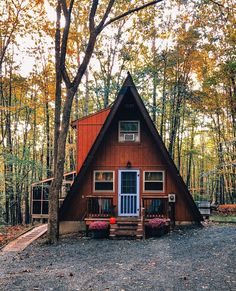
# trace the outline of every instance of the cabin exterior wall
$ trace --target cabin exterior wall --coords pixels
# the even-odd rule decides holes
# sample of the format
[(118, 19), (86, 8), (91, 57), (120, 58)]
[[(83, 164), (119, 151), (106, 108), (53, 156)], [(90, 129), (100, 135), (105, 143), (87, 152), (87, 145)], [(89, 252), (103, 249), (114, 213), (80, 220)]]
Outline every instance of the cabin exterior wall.
[(77, 134), (77, 157), (76, 172), (78, 173), (89, 151), (94, 143), (96, 138), (108, 115), (110, 111), (110, 109), (106, 109), (96, 114), (94, 114), (88, 117), (78, 120), (76, 124)]
[[(117, 116), (109, 130), (99, 149), (84, 178), (84, 182), (80, 186), (78, 190), (80, 194), (74, 197), (69, 209), (63, 215), (62, 220), (81, 220), (86, 216), (87, 202), (87, 198), (91, 196), (94, 197), (109, 197), (113, 198), (113, 204), (115, 207), (115, 214), (118, 215), (118, 172), (122, 169), (127, 169), (127, 162), (131, 163), (131, 170), (140, 170), (140, 205), (142, 198), (163, 198), (168, 206), (168, 193), (176, 193), (176, 202), (175, 213), (176, 221), (193, 221), (194, 219), (179, 191), (175, 179), (168, 170), (167, 163), (159, 153), (148, 129), (140, 116), (129, 116), (123, 115)], [(97, 132), (101, 128), (104, 117), (95, 125), (89, 122), (78, 126), (78, 165), (77, 170), (79, 170), (82, 162), (85, 158), (89, 149), (94, 141)], [(140, 142), (124, 142), (122, 143), (118, 141), (118, 122), (122, 119), (131, 119), (140, 120)], [(143, 171), (157, 170), (164, 171), (164, 191), (156, 193), (143, 191)], [(94, 191), (94, 170), (105, 170), (114, 171), (115, 175), (114, 184), (114, 192), (104, 192), (98, 193)], [(83, 144), (84, 149), (79, 146)]]

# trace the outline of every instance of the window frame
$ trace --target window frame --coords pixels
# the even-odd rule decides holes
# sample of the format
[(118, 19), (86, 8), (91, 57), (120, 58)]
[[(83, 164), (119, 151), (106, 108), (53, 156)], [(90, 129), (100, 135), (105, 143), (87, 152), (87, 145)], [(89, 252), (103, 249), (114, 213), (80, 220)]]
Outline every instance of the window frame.
[[(49, 211), (49, 197), (48, 195), (48, 198), (45, 198), (44, 194), (46, 190), (43, 190), (47, 188), (48, 188), (48, 192), (47, 194), (49, 195), (49, 189), (50, 187), (51, 181), (50, 184), (45, 185), (43, 185), (47, 183), (45, 182), (41, 182), (43, 183), (36, 183), (35, 185), (31, 186), (31, 191), (32, 195), (31, 202), (31, 215), (34, 216), (40, 216), (40, 217), (48, 215)], [(40, 198), (36, 199), (34, 197), (34, 187), (40, 187)], [(34, 210), (34, 203), (40, 203), (40, 213), (35, 213)], [(44, 205), (47, 204), (47, 213), (43, 213), (44, 211)]]
[[(165, 193), (165, 180), (166, 182), (165, 175), (165, 171), (163, 170), (147, 170), (143, 171), (143, 192), (146, 193)], [(145, 173), (147, 173), (148, 172), (154, 173), (159, 172), (163, 173), (162, 174), (162, 181), (160, 180), (152, 181), (155, 182), (162, 182), (163, 184), (162, 190), (146, 190), (145, 187), (145, 182), (148, 182), (145, 179)]]
[[(93, 173), (93, 192), (96, 193), (100, 193), (104, 192), (107, 193), (111, 192), (114, 193), (115, 189), (115, 171), (109, 170), (94, 170)], [(112, 190), (96, 190), (95, 187), (96, 179), (95, 181), (96, 175), (96, 173), (101, 173), (99, 172), (105, 173), (103, 172), (108, 173), (112, 173), (113, 177), (112, 184), (113, 182), (113, 186)]]
[[(138, 120), (121, 120), (119, 121), (118, 132), (118, 142), (123, 143), (136, 143), (140, 142), (140, 121)], [(137, 122), (138, 127), (137, 136), (137, 141), (136, 139), (133, 141), (129, 141), (121, 140), (121, 123), (123, 122)], [(128, 132), (123, 132), (128, 134), (130, 133)], [(134, 134), (137, 132), (133, 132)], [(131, 133), (132, 135), (132, 132)]]

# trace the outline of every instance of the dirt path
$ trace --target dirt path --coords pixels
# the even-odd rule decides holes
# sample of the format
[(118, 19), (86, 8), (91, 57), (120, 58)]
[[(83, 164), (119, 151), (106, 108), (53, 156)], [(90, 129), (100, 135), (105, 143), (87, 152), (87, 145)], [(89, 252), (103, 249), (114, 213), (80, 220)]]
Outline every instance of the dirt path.
[(74, 237), (62, 239), (57, 246), (50, 246), (40, 243), (35, 243), (19, 254), (7, 253), (0, 255), (0, 290), (79, 290), (83, 291), (94, 290), (115, 290), (123, 291), (136, 290), (174, 290), (178, 291), (187, 290), (210, 290), (215, 291), (236, 290), (236, 280), (235, 265), (236, 247), (235, 243), (236, 235), (236, 225), (212, 225), (202, 228), (179, 230), (161, 238), (155, 239), (126, 241), (96, 240)]

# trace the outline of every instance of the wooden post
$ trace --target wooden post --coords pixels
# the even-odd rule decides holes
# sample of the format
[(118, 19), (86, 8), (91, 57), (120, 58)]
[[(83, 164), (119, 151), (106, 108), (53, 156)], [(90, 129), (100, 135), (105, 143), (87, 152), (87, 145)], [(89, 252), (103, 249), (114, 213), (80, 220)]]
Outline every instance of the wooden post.
[(173, 202), (169, 202), (169, 214), (171, 227), (175, 227), (175, 203)]
[(145, 209), (143, 206), (141, 209), (141, 222), (143, 234), (143, 239), (145, 239)]

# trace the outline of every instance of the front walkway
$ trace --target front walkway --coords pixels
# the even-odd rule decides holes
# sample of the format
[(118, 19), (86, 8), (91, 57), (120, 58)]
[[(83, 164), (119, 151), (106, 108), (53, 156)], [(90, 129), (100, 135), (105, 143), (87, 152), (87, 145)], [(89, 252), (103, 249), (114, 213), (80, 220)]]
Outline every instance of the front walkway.
[(31, 230), (25, 233), (12, 241), (5, 246), (2, 250), (2, 252), (20, 252), (22, 251), (29, 245), (38, 238), (44, 234), (47, 230), (47, 224), (43, 224), (43, 225), (38, 226)]

